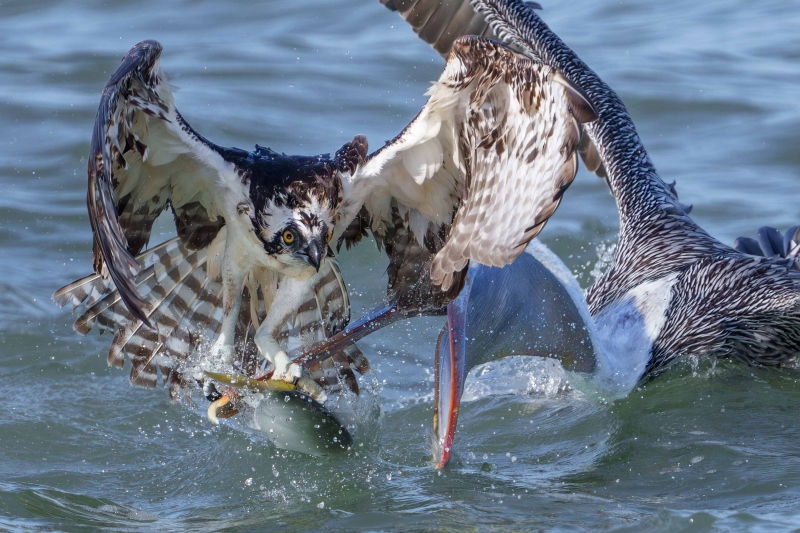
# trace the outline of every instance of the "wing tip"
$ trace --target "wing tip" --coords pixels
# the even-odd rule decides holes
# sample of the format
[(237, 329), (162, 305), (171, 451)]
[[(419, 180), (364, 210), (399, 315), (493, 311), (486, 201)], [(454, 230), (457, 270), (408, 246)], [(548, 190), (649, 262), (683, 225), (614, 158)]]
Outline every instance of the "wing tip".
[(737, 251), (750, 255), (775, 258), (797, 260), (800, 253), (800, 226), (794, 225), (787, 229), (784, 234), (772, 227), (766, 226), (759, 228), (756, 239), (741, 236), (736, 239), (733, 246)]
[(123, 57), (123, 64), (121, 68), (125, 66), (126, 60), (136, 57), (137, 60), (147, 60), (148, 66), (152, 66), (152, 63), (159, 58), (163, 50), (163, 47), (159, 41), (148, 39), (134, 44), (126, 53)]
[(51, 299), (62, 309), (68, 302), (72, 301), (71, 291), (75, 283), (75, 281), (57, 290), (51, 295)]
[(143, 40), (132, 46), (123, 56), (121, 64), (110, 78), (105, 87), (107, 90), (115, 86), (134, 70), (145, 70), (150, 72), (157, 63), (163, 49), (162, 45), (158, 41), (152, 40)]

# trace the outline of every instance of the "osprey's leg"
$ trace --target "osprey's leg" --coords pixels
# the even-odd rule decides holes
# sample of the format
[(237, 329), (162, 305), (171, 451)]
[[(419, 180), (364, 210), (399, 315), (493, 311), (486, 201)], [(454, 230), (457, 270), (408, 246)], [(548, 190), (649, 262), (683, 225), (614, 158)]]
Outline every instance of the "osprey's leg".
[(269, 320), (265, 320), (260, 326), (256, 332), (254, 340), (260, 352), (275, 368), (272, 379), (293, 383), (302, 375), (302, 368), (291, 360), (277, 342), (272, 335)]
[(272, 304), (265, 319), (256, 332), (254, 340), (260, 352), (274, 367), (272, 380), (281, 380), (295, 384), (322, 404), (326, 399), (326, 395), (320, 386), (310, 379), (302, 375), (302, 367), (290, 358), (274, 337), (274, 332), (278, 331), (283, 324), (294, 319), (300, 304), (307, 296), (311, 284), (309, 280), (305, 280), (283, 277), (280, 282)]
[(239, 268), (230, 261), (225, 261), (222, 269), (223, 285), (223, 317), (219, 336), (212, 346), (211, 351), (212, 356), (221, 360), (227, 364), (232, 364), (235, 354), (234, 339), (242, 302), (244, 280), (247, 272)]
[(265, 358), (273, 364), (275, 369), (270, 379), (281, 380), (294, 384), (300, 389), (320, 403), (325, 403), (327, 396), (322, 387), (311, 379), (302, 375), (302, 367), (290, 359), (286, 353), (279, 345), (270, 332), (274, 329), (269, 325), (269, 320), (265, 320), (258, 329), (254, 337), (254, 341)]

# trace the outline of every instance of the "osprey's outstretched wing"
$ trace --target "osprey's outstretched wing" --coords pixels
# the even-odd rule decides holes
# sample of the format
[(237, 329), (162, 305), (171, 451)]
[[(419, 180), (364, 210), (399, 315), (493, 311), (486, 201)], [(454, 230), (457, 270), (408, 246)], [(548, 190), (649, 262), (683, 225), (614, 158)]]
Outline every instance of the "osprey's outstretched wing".
[(124, 57), (121, 65), (105, 86), (95, 122), (88, 165), (88, 184), (87, 203), (94, 236), (94, 269), (99, 274), (105, 268), (115, 284), (123, 301), (132, 314), (149, 324), (143, 307), (144, 303), (136, 289), (136, 274), (141, 267), (134, 257), (146, 247), (154, 221), (168, 205), (172, 208), (179, 237), (187, 247), (194, 249), (208, 245), (225, 221), (220, 217), (224, 191), (233, 174), (233, 165), (224, 160), (217, 147), (196, 133), (179, 114), (159, 63), (162, 46), (154, 41), (143, 41), (132, 48)]
[(452, 286), (455, 275), (471, 260), (490, 266), (502, 266), (515, 260), (555, 211), (566, 188), (573, 182), (577, 169), (576, 149), (581, 137), (581, 124), (596, 119), (595, 111), (581, 92), (558, 72), (487, 38), (468, 36), (456, 40), (448, 56), (444, 72), (428, 93), (430, 98), (415, 119), (396, 138), (370, 156), (345, 184), (346, 197), (340, 215), (346, 224), (365, 207), (377, 238), (394, 225), (397, 214), (421, 244), (428, 234), (447, 228), (430, 268), (432, 281), (446, 290)]
[[(455, 40), (462, 35), (477, 35), (495, 39), (517, 51), (522, 51), (516, 44), (496, 36), (485, 16), (480, 10), (475, 9), (474, 0), (380, 0), (386, 7), (397, 12), (412, 28), (419, 38), (431, 45), (439, 54), (446, 58)], [(605, 179), (607, 175), (598, 150), (585, 132), (578, 147), (578, 151), (588, 171), (595, 173), (599, 177)], [(524, 4), (533, 9), (543, 9), (539, 3), (527, 0)]]

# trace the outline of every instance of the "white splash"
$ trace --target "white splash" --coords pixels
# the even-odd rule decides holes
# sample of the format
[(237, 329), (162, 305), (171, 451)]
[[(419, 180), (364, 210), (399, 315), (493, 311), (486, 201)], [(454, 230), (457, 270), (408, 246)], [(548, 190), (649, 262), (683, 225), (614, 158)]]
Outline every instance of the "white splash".
[(466, 402), (492, 395), (529, 395), (538, 397), (553, 398), (571, 390), (569, 383), (570, 376), (557, 360), (538, 357), (522, 356), (511, 356), (496, 361), (492, 361), (475, 367), (470, 373), (465, 384), (462, 401)]

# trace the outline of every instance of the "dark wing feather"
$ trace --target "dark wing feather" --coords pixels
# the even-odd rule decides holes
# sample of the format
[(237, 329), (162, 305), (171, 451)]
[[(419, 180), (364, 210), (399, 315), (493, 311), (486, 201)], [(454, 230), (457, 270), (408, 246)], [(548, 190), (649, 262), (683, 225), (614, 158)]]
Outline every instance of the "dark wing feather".
[(219, 214), (221, 203), (220, 191), (233, 167), (219, 155), (217, 147), (194, 132), (177, 111), (165, 77), (158, 65), (162, 47), (156, 41), (144, 41), (134, 46), (124, 57), (122, 63), (104, 88), (94, 127), (89, 158), (87, 203), (94, 236), (94, 266), (96, 272), (108, 274), (114, 282), (124, 303), (133, 315), (149, 324), (143, 309), (143, 300), (136, 290), (135, 275), (140, 267), (134, 257), (146, 247), (154, 221), (168, 205), (174, 210), (179, 236), (189, 245), (206, 245), (224, 223)]
[(370, 157), (344, 188), (348, 191), (341, 217), (349, 223), (363, 203), (370, 213), (373, 232), (381, 236), (392, 222), (394, 207), (420, 242), (430, 232), (449, 227), (446, 240), (430, 265), (432, 281), (446, 290), (452, 286), (454, 274), (464, 269), (470, 259), (494, 267), (510, 263), (539, 232), (560, 202), (563, 193), (574, 178), (577, 169), (576, 149), (581, 136), (580, 124), (597, 118), (592, 107), (579, 91), (554, 70), (493, 41), (477, 37), (462, 37), (455, 42), (442, 75), (429, 92), (430, 98), (417, 117), (398, 137)]
[(437, 251), (441, 249), (446, 239), (446, 232), (443, 227), (437, 232), (429, 228), (423, 239), (418, 239), (400, 215), (397, 207), (393, 207), (392, 212), (393, 223), (387, 226), (384, 234), (376, 238), (380, 246), (384, 248), (390, 259), (387, 270), (389, 299), (408, 315), (418, 313), (431, 315), (444, 314), (448, 303), (455, 299), (463, 286), (465, 270), (455, 274), (455, 281), (448, 289), (443, 290), (432, 282), (430, 271)]
[[(522, 51), (512, 43), (502, 40), (495, 35), (483, 14), (475, 10), (470, 0), (380, 0), (386, 7), (397, 12), (412, 28), (419, 38), (431, 45), (441, 56), (446, 57), (456, 39), (464, 35), (476, 35), (488, 37), (499, 41), (517, 51)], [(597, 149), (585, 133), (578, 151), (588, 170), (604, 180), (607, 174)], [(524, 2), (532, 9), (542, 9), (537, 2)]]
[[(471, 0), (380, 0), (390, 10), (397, 11), (400, 15), (412, 28), (419, 38), (429, 44), (441, 55), (446, 58), (457, 38), (466, 35), (480, 36), (500, 41), (483, 14), (476, 11), (473, 6)], [(532, 9), (542, 9), (541, 5), (533, 1), (523, 2)], [(513, 43), (503, 42), (508, 46), (516, 51), (523, 51)]]
[(738, 237), (734, 243), (734, 248), (742, 253), (776, 259), (787, 259), (787, 266), (800, 270), (800, 226), (795, 225), (787, 229), (783, 235), (776, 229), (766, 226), (759, 228), (756, 239), (745, 237)]
[(402, 18), (411, 25), (417, 35), (443, 56), (447, 56), (455, 40), (459, 37), (465, 35), (476, 35), (495, 38), (484, 17), (473, 9), (469, 0), (380, 0), (386, 7), (392, 10), (398, 11)]

